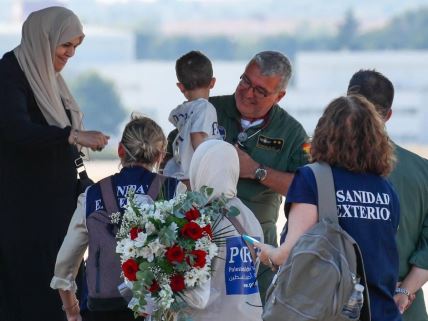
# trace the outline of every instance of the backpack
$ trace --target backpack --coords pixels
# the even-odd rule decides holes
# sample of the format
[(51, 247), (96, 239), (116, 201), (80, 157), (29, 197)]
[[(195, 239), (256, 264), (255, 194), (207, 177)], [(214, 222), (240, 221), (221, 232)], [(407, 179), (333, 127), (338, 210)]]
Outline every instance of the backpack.
[(338, 222), (335, 191), (331, 167), (325, 163), (315, 163), (308, 165), (315, 175), (318, 192), (318, 223), (300, 237), (294, 246), (287, 260), (280, 268), (273, 280), (266, 294), (266, 303), (262, 315), (263, 321), (307, 321), (311, 320), (324, 321), (345, 321), (350, 319), (341, 314), (343, 306), (348, 302), (355, 284), (359, 282), (365, 287), (364, 294), (364, 304), (360, 316), (361, 321), (370, 321), (370, 305), (362, 256), (358, 245), (352, 237), (340, 227)]
[[(116, 234), (120, 225), (111, 223), (111, 214), (120, 212), (112, 184), (111, 175), (100, 181), (100, 187), (105, 209), (101, 209), (90, 213), (87, 217), (86, 223), (88, 231), (89, 242), (88, 251), (88, 258), (86, 262), (86, 275), (88, 290), (88, 298), (87, 305), (89, 310), (96, 311), (119, 311), (127, 309), (127, 303), (120, 293), (118, 287), (122, 282), (123, 284), (120, 256), (116, 251)], [(147, 196), (148, 194), (154, 201), (162, 189), (169, 186), (169, 180), (164, 187), (165, 176), (156, 174), (151, 184)]]

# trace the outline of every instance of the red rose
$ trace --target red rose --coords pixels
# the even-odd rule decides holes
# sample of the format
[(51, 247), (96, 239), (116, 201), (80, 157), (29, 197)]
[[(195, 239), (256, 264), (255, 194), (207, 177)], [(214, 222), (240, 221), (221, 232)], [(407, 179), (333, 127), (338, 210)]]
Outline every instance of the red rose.
[(190, 259), (188, 256), (186, 260), (188, 264), (196, 268), (202, 268), (205, 266), (206, 262), (206, 257), (207, 253), (205, 251), (201, 250), (192, 250), (190, 253), (193, 258), (193, 264), (192, 264)]
[(122, 269), (126, 278), (131, 281), (136, 281), (137, 279), (136, 274), (138, 270), (138, 263), (133, 259), (129, 259), (122, 264)]
[(207, 225), (203, 228), (203, 233), (204, 233), (212, 239), (213, 236), (211, 227), (209, 224)]
[(186, 236), (194, 240), (197, 240), (202, 237), (202, 228), (196, 223), (192, 221), (190, 222), (185, 224), (181, 230), (181, 234), (184, 236)]
[(137, 238), (139, 233), (143, 231), (143, 229), (138, 227), (139, 228), (135, 227), (132, 227), (134, 228), (131, 228), (130, 232), (130, 236), (131, 240), (133, 240)]
[(186, 212), (185, 215), (185, 216), (188, 221), (192, 221), (195, 220), (200, 217), (200, 213), (198, 209), (193, 208), (192, 209)]
[(153, 280), (153, 281), (149, 289), (148, 290), (152, 293), (156, 292), (160, 290), (160, 287), (156, 280)]
[(170, 286), (173, 292), (177, 292), (182, 291), (185, 287), (184, 277), (181, 275), (173, 275), (170, 279)]
[(176, 245), (173, 246), (167, 249), (166, 253), (166, 257), (168, 261), (168, 262), (173, 263), (178, 262), (176, 263), (181, 263), (183, 260), (185, 255), (184, 251), (180, 246)]

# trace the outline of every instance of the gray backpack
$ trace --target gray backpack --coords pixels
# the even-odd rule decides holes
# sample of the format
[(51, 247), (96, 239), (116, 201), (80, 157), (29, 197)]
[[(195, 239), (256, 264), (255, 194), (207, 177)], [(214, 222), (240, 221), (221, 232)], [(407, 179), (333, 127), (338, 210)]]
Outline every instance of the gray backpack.
[(338, 225), (335, 191), (332, 173), (330, 166), (324, 163), (316, 163), (308, 165), (315, 174), (318, 192), (318, 223), (298, 239), (287, 260), (280, 268), (266, 294), (266, 302), (262, 316), (264, 321), (307, 321), (311, 320), (324, 321), (349, 321), (350, 319), (341, 314), (343, 306), (347, 303), (355, 284), (359, 282), (365, 287), (364, 294), (364, 303), (359, 320), (370, 321), (369, 299), (363, 262), (360, 250), (354, 239)]
[[(116, 234), (120, 226), (111, 222), (111, 213), (120, 212), (115, 195), (113, 191), (111, 176), (109, 176), (100, 181), (100, 185), (102, 197), (105, 209), (96, 211), (88, 215), (86, 225), (87, 225), (89, 241), (88, 252), (88, 258), (86, 262), (86, 277), (88, 289), (88, 301), (87, 303), (89, 310), (98, 311), (118, 311), (127, 309), (127, 303), (119, 292), (118, 287), (123, 281), (121, 274), (121, 267), (120, 256), (116, 252)], [(151, 184), (147, 194), (155, 201), (167, 177), (160, 175), (156, 175)]]

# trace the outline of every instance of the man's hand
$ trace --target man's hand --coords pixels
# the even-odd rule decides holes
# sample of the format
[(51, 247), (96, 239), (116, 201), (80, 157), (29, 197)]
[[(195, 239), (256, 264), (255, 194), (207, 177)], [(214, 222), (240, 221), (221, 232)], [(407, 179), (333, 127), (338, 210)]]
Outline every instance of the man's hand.
[(237, 151), (239, 159), (240, 171), (240, 176), (241, 178), (245, 178), (254, 179), (255, 177), (255, 172), (256, 170), (259, 166), (259, 164), (255, 161), (244, 151), (237, 145), (235, 145), (235, 147)]
[[(267, 170), (267, 176), (263, 181), (259, 183), (282, 195), (286, 195), (286, 194), (294, 176), (293, 173), (279, 171), (266, 166), (266, 164), (263, 164), (265, 169)], [(256, 169), (261, 165), (254, 160), (244, 151), (240, 149), (238, 145), (235, 145), (238, 155), (239, 159), (240, 171), (240, 178), (255, 179), (255, 173)]]
[[(415, 299), (416, 298), (416, 294), (412, 293), (408, 296), (406, 294), (402, 293), (396, 293), (393, 298), (398, 308), (400, 313), (403, 314), (411, 305)], [(401, 281), (400, 283), (399, 281), (396, 286), (399, 287), (402, 285)]]

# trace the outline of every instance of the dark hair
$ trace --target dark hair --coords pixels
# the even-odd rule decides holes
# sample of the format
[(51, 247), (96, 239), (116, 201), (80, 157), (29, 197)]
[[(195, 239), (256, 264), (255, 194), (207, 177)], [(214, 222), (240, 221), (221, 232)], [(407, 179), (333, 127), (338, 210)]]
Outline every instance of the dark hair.
[(165, 136), (160, 126), (150, 118), (133, 114), (131, 117), (131, 121), (126, 125), (122, 135), (121, 143), (124, 145), (126, 153), (122, 163), (136, 163), (134, 162), (150, 165), (155, 164), (161, 154), (165, 152), (167, 143)]
[(366, 173), (374, 173), (379, 175), (386, 176), (391, 172), (394, 164), (394, 157), (393, 146), (389, 139), (384, 126), (384, 122), (375, 108), (374, 105), (361, 95), (350, 95), (346, 97), (340, 97), (332, 101), (325, 110), (316, 127), (311, 147), (311, 157), (312, 161), (323, 161), (331, 165), (342, 167), (353, 172)]
[(180, 57), (176, 62), (175, 68), (178, 81), (183, 84), (186, 89), (189, 90), (208, 87), (213, 77), (213, 70), (211, 62), (208, 57), (203, 54), (199, 51), (190, 51), (190, 52)]
[(375, 70), (360, 70), (353, 75), (348, 86), (348, 94), (360, 94), (369, 100), (376, 108), (384, 119), (392, 106), (394, 95), (394, 88), (392, 83), (389, 79), (379, 72)]

